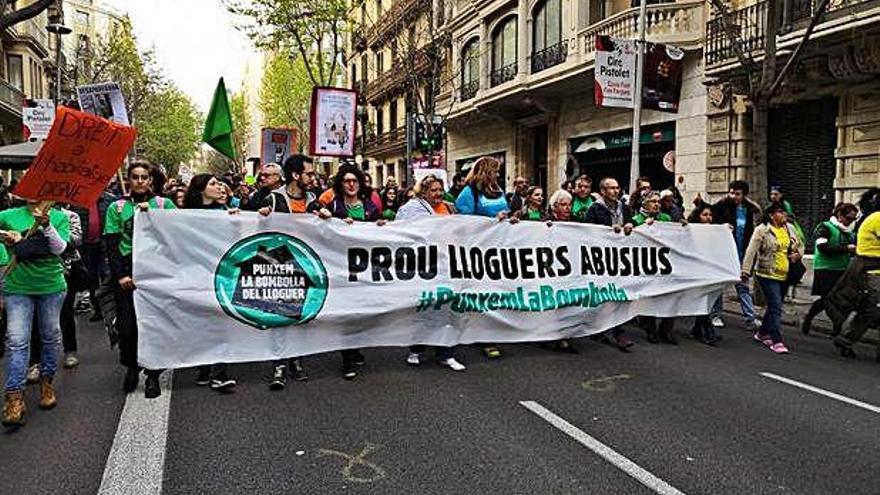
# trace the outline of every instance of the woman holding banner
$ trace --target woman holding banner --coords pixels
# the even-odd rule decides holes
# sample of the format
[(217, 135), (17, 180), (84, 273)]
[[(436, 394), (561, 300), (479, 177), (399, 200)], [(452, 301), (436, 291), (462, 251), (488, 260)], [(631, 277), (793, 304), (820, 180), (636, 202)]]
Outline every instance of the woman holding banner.
[(543, 188), (536, 186), (532, 186), (527, 189), (525, 203), (522, 209), (516, 212), (512, 215), (511, 220), (515, 219), (519, 220), (536, 221), (547, 221), (549, 218), (543, 207), (544, 197)]
[[(368, 185), (363, 172), (357, 166), (350, 164), (343, 164), (339, 169), (333, 181), (333, 187), (334, 197), (328, 205), (317, 212), (321, 219), (338, 218), (351, 225), (354, 221), (364, 222), (376, 222), (381, 225), (386, 222), (380, 218), (380, 212), (378, 207), (371, 199), (373, 191)], [(342, 351), (343, 363), (343, 378), (350, 380), (357, 377), (357, 368), (365, 363), (365, 358), (359, 349), (346, 349)]]
[(67, 288), (64, 276), (64, 267), (60, 256), (65, 250), (69, 241), (69, 221), (66, 214), (57, 209), (50, 209), (47, 203), (29, 201), (27, 205), (0, 212), (0, 240), (8, 248), (1, 251), (6, 267), (5, 285), (3, 290), (7, 315), (7, 350), (8, 354), (5, 390), (5, 404), (2, 420), (3, 426), (12, 427), (23, 425), (26, 408), (23, 395), (25, 385), (31, 333), (35, 313), (42, 342), (42, 353), (40, 368), (40, 408), (47, 409), (55, 408), (56, 402), (53, 380), (57, 368), (58, 348), (61, 340), (60, 315)]
[[(130, 186), (130, 195), (111, 204), (108, 210), (104, 231), (104, 238), (111, 268), (111, 279), (114, 283), (117, 317), (116, 323), (119, 335), (120, 363), (128, 369), (123, 384), (124, 393), (130, 393), (137, 387), (140, 371), (137, 361), (137, 323), (132, 292), (137, 288), (132, 277), (133, 229), (135, 212), (153, 209), (175, 209), (175, 205), (170, 201), (153, 193), (153, 166), (147, 161), (134, 161), (128, 166), (127, 176)], [(158, 378), (162, 370), (145, 370), (146, 378), (144, 391), (146, 398), (155, 398), (161, 394)]]
[[(660, 193), (655, 191), (647, 191), (642, 193), (642, 199), (640, 205), (640, 211), (632, 217), (632, 223), (637, 228), (644, 225), (651, 225), (656, 222), (672, 222), (672, 217), (660, 211)], [(645, 331), (649, 342), (655, 344), (661, 341), (677, 346), (678, 342), (674, 334), (674, 318), (659, 318), (659, 325), (656, 316), (639, 316), (639, 324)]]
[[(221, 210), (236, 214), (237, 210), (230, 210), (226, 203), (227, 199), (226, 184), (212, 174), (199, 174), (192, 178), (184, 199), (184, 208), (193, 209)], [(238, 382), (228, 375), (226, 363), (216, 363), (218, 364), (198, 366), (196, 384), (200, 386), (209, 385), (211, 389), (220, 392), (231, 392)]]
[[(415, 196), (399, 208), (394, 219), (400, 220), (430, 216), (444, 216), (454, 214), (455, 210), (454, 206), (444, 201), (444, 186), (443, 181), (434, 175), (426, 175), (414, 188)], [(462, 371), (467, 368), (455, 358), (451, 347), (437, 346), (436, 351), (436, 356), (439, 363), (443, 366), (455, 371)], [(409, 348), (409, 354), (406, 361), (408, 365), (417, 366), (421, 363), (421, 354), (425, 352), (425, 345), (414, 345)]]
[[(509, 213), (509, 207), (498, 181), (500, 169), (500, 162), (493, 158), (484, 156), (476, 160), (465, 179), (465, 186), (459, 194), (454, 205), (460, 214), (484, 216), (503, 220), (507, 218)], [(480, 345), (484, 354), (490, 359), (500, 358), (501, 350), (493, 343), (484, 343)]]

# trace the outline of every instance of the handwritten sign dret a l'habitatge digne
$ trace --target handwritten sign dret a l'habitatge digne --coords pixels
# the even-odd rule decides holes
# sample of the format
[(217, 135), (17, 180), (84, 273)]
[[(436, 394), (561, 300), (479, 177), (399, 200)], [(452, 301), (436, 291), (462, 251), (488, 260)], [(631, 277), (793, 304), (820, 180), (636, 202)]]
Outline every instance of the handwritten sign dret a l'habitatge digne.
[(15, 188), (14, 194), (27, 199), (41, 201), (53, 201), (75, 204), (87, 208), (94, 204), (115, 173), (133, 144), (136, 136), (136, 128), (115, 123), (94, 115), (60, 106), (48, 138), (24, 176)]

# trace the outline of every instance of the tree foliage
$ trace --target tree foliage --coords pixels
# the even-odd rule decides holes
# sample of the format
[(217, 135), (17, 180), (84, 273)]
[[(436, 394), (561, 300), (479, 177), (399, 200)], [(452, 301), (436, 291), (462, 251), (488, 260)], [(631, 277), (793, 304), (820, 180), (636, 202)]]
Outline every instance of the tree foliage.
[(298, 129), (300, 137), (298, 141), (301, 150), (303, 144), (308, 141), (308, 113), (310, 109), (311, 96), (313, 84), (307, 72), (306, 65), (301, 58), (292, 58), (281, 53), (276, 53), (269, 56), (262, 79), (259, 97), (259, 107), (264, 116), (264, 125), (270, 127), (294, 127)]
[(195, 157), (201, 137), (201, 128), (204, 118), (188, 96), (172, 85), (167, 84), (158, 91), (147, 96), (137, 125), (138, 131), (137, 149), (140, 155), (154, 163), (160, 164), (165, 167), (168, 176), (176, 176), (180, 162), (185, 162)]
[(332, 86), (340, 76), (343, 69), (344, 37), (348, 27), (348, 0), (224, 0), (227, 9), (242, 20), (241, 28), (259, 47), (279, 52), (286, 49), (292, 50), (304, 64), (305, 71), (313, 85)]
[(251, 138), (251, 122), (249, 110), (250, 100), (244, 87), (240, 92), (233, 94), (230, 100), (230, 104), (233, 124), (233, 142), (236, 158), (235, 163), (238, 169), (243, 168), (246, 164), (248, 144)]

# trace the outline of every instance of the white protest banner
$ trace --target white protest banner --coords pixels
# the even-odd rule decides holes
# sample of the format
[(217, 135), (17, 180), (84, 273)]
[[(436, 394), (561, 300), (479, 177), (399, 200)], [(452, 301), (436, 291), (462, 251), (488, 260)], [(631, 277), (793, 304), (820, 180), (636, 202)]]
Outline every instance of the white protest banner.
[(173, 368), (220, 362), (262, 361), (350, 348), (420, 344), (449, 346), (460, 343), (541, 341), (593, 334), (614, 327), (642, 314), (663, 317), (705, 314), (724, 286), (740, 279), (734, 240), (725, 226), (657, 224), (637, 229), (630, 237), (607, 228), (582, 224), (522, 222), (516, 225), (480, 217), (427, 217), (380, 226), (321, 219), (311, 215), (274, 215), (267, 218), (248, 212), (231, 216), (223, 212), (153, 210), (137, 213), (134, 235), (135, 302), (139, 321), (139, 362), (148, 368)]
[(356, 120), (357, 92), (340, 88), (313, 87), (310, 116), (310, 154), (314, 156), (335, 157), (353, 157)]
[(22, 121), (24, 133), (24, 138), (34, 140), (47, 138), (55, 117), (55, 105), (52, 99), (39, 99), (30, 101), (34, 106), (27, 105), (22, 108)]
[(633, 108), (635, 85), (636, 45), (634, 40), (597, 35), (595, 39), (595, 57), (594, 94), (596, 106), (605, 107), (612, 107)]
[(93, 114), (120, 124), (129, 125), (129, 121), (124, 99), (120, 86), (116, 81), (96, 84), (80, 86), (76, 88), (79, 103), (82, 111)]

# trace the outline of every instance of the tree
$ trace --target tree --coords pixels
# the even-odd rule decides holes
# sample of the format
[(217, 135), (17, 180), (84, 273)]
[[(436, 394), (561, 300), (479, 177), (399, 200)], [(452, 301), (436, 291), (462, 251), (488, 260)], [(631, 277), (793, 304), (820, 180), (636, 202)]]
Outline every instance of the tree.
[(313, 85), (334, 86), (343, 68), (344, 37), (348, 27), (349, 0), (224, 0), (227, 9), (244, 21), (240, 27), (254, 42), (260, 48), (281, 52), (288, 49), (302, 61), (305, 71)]
[(240, 92), (233, 94), (230, 100), (230, 104), (233, 124), (233, 143), (236, 157), (235, 162), (237, 169), (242, 169), (246, 164), (248, 144), (251, 138), (251, 121), (250, 117), (248, 96), (246, 91), (243, 87)]
[(282, 53), (275, 53), (270, 55), (262, 78), (258, 104), (260, 109), (264, 116), (264, 125), (270, 127), (296, 127), (299, 132), (298, 146), (302, 152), (304, 143), (308, 142), (308, 114), (310, 107), (312, 89), (314, 85), (309, 76), (304, 62), (299, 57), (294, 59)]
[(137, 42), (130, 19), (126, 17), (123, 21), (113, 28), (106, 39), (98, 37), (93, 53), (82, 53), (83, 60), (74, 61), (74, 79), (77, 85), (92, 84), (111, 81), (119, 83), (126, 103), (130, 122), (136, 124), (138, 115), (145, 106), (146, 101), (162, 88), (164, 79), (156, 62), (154, 53), (150, 50), (140, 50), (137, 46)]
[(171, 84), (164, 86), (161, 90), (147, 96), (139, 119), (137, 147), (140, 155), (154, 163), (163, 165), (169, 177), (177, 175), (179, 164), (190, 160), (196, 155), (201, 139), (201, 128), (204, 118), (189, 97)]
[(58, 0), (37, 0), (30, 4), (16, 9), (15, 7), (16, 1), (10, 0), (2, 1), (2, 9), (0, 9), (0, 32), (4, 31), (8, 28), (16, 24), (37, 16)]
[(744, 72), (747, 93), (752, 104), (752, 154), (753, 160), (752, 189), (760, 194), (767, 192), (769, 110), (773, 98), (782, 85), (790, 71), (797, 63), (816, 26), (827, 10), (830, 0), (819, 0), (807, 26), (796, 48), (789, 57), (781, 70), (777, 70), (777, 51), (776, 40), (781, 28), (779, 7), (781, 2), (771, 1), (766, 2), (764, 59), (759, 67), (750, 51), (745, 48), (745, 44), (741, 36), (742, 27), (734, 25), (730, 8), (724, 0), (711, 0), (711, 4), (720, 20), (723, 32)]

